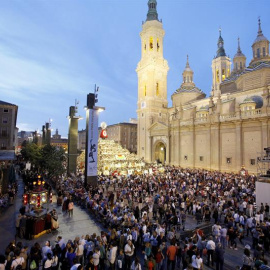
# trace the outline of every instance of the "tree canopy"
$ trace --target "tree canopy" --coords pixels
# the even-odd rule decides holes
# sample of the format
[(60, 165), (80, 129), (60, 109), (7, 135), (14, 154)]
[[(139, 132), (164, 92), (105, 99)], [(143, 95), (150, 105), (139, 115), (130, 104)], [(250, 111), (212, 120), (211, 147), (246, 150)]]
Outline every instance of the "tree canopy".
[(65, 168), (64, 163), (66, 159), (64, 149), (60, 147), (61, 148), (51, 145), (39, 146), (33, 142), (25, 142), (22, 144), (22, 148), (21, 152), (22, 156), (25, 161), (29, 161), (34, 168), (40, 173), (42, 172), (47, 173), (49, 177), (58, 176), (65, 172)]

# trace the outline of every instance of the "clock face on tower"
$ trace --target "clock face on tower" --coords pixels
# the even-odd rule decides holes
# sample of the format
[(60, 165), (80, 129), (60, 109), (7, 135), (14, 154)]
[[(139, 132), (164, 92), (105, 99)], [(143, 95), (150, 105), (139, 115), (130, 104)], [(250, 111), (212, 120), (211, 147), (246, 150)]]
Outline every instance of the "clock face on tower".
[(146, 102), (144, 101), (142, 102), (141, 103), (141, 108), (145, 108), (146, 106)]

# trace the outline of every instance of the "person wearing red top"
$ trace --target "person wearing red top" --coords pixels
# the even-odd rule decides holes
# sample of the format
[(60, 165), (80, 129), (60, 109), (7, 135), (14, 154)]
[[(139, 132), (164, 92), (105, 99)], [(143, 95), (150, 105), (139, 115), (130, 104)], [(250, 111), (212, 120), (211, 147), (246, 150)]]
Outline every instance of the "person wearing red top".
[(164, 255), (163, 255), (161, 250), (159, 247), (157, 254), (156, 252), (155, 258), (156, 262), (157, 270), (160, 270), (163, 263)]
[(167, 268), (168, 270), (173, 269), (175, 269), (175, 264), (177, 251), (177, 247), (175, 245), (174, 241), (171, 241), (171, 245), (167, 248), (167, 257), (168, 255)]

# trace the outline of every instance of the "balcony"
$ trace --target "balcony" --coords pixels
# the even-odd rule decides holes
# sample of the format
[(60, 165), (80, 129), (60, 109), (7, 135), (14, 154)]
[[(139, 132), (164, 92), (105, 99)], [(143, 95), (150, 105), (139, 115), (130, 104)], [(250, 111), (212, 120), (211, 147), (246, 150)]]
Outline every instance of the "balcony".
[(261, 109), (255, 109), (251, 110), (241, 111), (241, 117), (244, 118), (250, 118), (255, 117), (262, 114)]

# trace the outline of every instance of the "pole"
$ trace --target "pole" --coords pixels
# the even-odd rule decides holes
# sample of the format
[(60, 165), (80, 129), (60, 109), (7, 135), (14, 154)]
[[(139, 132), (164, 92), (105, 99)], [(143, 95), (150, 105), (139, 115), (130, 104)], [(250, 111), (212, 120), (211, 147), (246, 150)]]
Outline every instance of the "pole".
[[(93, 186), (97, 186), (97, 171), (95, 172), (94, 170), (90, 172), (89, 163), (90, 162), (97, 164), (97, 160), (94, 160), (93, 156), (95, 151), (96, 153), (98, 150), (98, 142), (94, 136), (95, 133), (98, 133), (98, 128), (99, 127), (95, 126), (96, 122), (94, 118), (98, 116), (94, 114), (96, 113), (94, 109), (96, 99), (96, 95), (90, 92), (87, 96), (86, 117), (86, 138), (85, 159), (85, 186), (89, 185)], [(95, 87), (95, 93), (96, 91), (96, 85)]]

